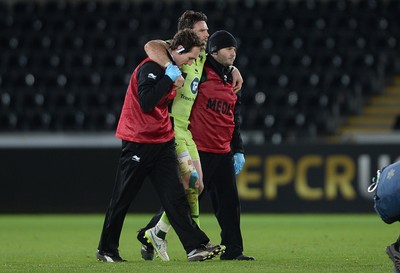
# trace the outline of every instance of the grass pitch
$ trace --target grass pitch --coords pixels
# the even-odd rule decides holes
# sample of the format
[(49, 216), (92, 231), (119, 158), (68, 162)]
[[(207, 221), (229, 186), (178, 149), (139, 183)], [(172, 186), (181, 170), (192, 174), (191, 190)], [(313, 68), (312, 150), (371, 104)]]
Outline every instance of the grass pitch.
[[(242, 228), (245, 250), (245, 254), (255, 256), (258, 261), (222, 261), (218, 259), (202, 262), (187, 263), (185, 253), (175, 233), (171, 231), (168, 235), (168, 251), (171, 262), (162, 262), (158, 259), (154, 261), (143, 261), (140, 257), (140, 245), (136, 238), (136, 231), (150, 219), (150, 215), (131, 214), (127, 216), (121, 237), (120, 250), (121, 256), (130, 262), (124, 263), (108, 263), (98, 262), (95, 258), (95, 253), (102, 226), (104, 215), (0, 215), (0, 272), (8, 273), (17, 272), (61, 272), (65, 273), (82, 272), (131, 272), (158, 272), (162, 273), (199, 272), (215, 273), (224, 272), (234, 273), (267, 272), (279, 273), (292, 272), (300, 273), (345, 272), (392, 272), (392, 264), (385, 252), (385, 247), (396, 239), (400, 231), (397, 224), (385, 225), (376, 214), (360, 215), (317, 215), (307, 214), (285, 215), (263, 214), (242, 214)], [(213, 215), (203, 215), (201, 219), (202, 228), (215, 244), (219, 242), (219, 227)]]

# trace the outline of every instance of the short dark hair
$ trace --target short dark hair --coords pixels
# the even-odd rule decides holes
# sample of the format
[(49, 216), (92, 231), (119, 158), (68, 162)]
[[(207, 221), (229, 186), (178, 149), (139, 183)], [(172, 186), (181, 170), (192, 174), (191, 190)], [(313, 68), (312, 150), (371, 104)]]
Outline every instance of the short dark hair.
[(173, 50), (177, 49), (179, 45), (183, 45), (184, 49), (181, 53), (183, 53), (191, 51), (193, 47), (202, 47), (204, 46), (204, 42), (200, 40), (200, 39), (196, 33), (191, 29), (184, 29), (182, 30), (177, 32), (171, 42), (170, 48)]
[(178, 20), (178, 31), (187, 28), (192, 29), (196, 23), (200, 21), (204, 21), (207, 22), (207, 17), (204, 13), (200, 12), (196, 12), (192, 10), (187, 10), (182, 14)]

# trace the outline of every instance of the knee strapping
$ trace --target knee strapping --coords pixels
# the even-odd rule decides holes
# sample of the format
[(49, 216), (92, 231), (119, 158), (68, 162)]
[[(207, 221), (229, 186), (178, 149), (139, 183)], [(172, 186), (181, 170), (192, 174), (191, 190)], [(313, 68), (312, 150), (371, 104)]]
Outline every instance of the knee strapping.
[(194, 166), (191, 158), (188, 152), (187, 151), (178, 155), (178, 159), (180, 172), (181, 176), (185, 176), (194, 172), (196, 172), (196, 170)]

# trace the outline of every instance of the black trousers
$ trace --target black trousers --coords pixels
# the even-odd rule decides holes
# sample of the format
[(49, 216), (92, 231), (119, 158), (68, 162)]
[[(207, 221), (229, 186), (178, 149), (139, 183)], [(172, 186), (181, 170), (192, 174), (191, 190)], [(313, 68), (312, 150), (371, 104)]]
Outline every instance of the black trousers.
[[(200, 198), (201, 199), (205, 192), (209, 193), (215, 215), (221, 228), (221, 244), (226, 245), (226, 251), (223, 255), (229, 258), (234, 258), (243, 253), (243, 242), (240, 225), (240, 216), (241, 210), (233, 164), (233, 157), (232, 153), (222, 154), (209, 153), (199, 151), (200, 158), (203, 172), (203, 180), (205, 188)], [(149, 228), (155, 226), (161, 217), (163, 209), (152, 218), (145, 228), (140, 231), (142, 233)]]
[(226, 245), (226, 251), (223, 255), (232, 258), (234, 258), (243, 253), (243, 243), (240, 225), (240, 218), (241, 210), (236, 181), (236, 176), (234, 170), (232, 153), (222, 154), (209, 153), (199, 151), (200, 158), (203, 172), (203, 180), (205, 188), (205, 191), (209, 193), (215, 215), (221, 228), (221, 244)]
[(188, 253), (203, 244), (207, 244), (210, 240), (203, 231), (201, 231), (191, 218), (190, 213), (190, 208), (186, 198), (185, 191), (179, 176), (177, 158), (175, 148), (175, 140), (168, 141), (170, 142), (159, 144), (144, 144), (122, 141), (122, 151), (116, 176), (115, 184), (110, 203), (107, 210), (98, 249), (104, 251), (111, 253), (118, 253), (119, 241), (122, 228), (125, 217), (132, 202), (139, 191), (146, 177), (151, 181), (163, 207), (186, 252)]

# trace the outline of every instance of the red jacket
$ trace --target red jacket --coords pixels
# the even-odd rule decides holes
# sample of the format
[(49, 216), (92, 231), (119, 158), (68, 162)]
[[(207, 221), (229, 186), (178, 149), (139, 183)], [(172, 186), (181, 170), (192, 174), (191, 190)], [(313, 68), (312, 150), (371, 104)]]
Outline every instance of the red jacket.
[(125, 98), (115, 136), (123, 140), (134, 142), (154, 144), (167, 142), (173, 138), (174, 134), (168, 111), (168, 106), (171, 101), (175, 97), (176, 93), (172, 88), (172, 81), (169, 77), (164, 75), (165, 69), (153, 62), (148, 58), (141, 62), (132, 74)]
[(233, 90), (232, 82), (224, 82), (218, 74), (206, 63), (204, 69), (207, 79), (199, 85), (198, 94), (191, 113), (190, 120), (190, 131), (192, 132), (193, 138), (197, 146), (198, 150), (206, 152), (217, 153), (226, 153), (232, 150), (230, 146), (235, 125), (234, 116), (235, 104), (237, 100), (237, 96)]

